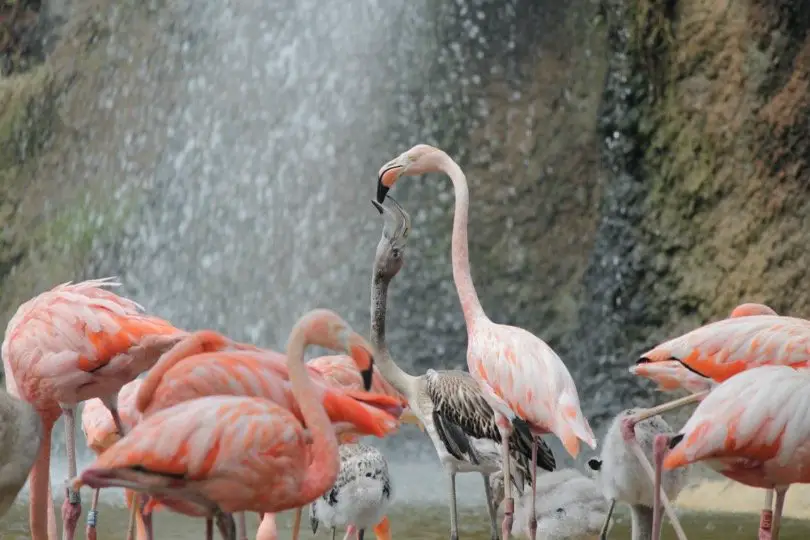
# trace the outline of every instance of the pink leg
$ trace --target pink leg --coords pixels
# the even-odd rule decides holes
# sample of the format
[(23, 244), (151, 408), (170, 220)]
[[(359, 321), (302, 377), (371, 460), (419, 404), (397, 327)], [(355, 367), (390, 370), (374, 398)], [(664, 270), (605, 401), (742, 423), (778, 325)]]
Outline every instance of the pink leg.
[[(141, 518), (146, 538), (146, 540), (153, 540), (154, 537), (153, 532), (152, 510), (146, 511), (149, 500), (149, 496), (144, 494), (139, 495), (140, 503), (139, 505), (141, 514)], [(209, 526), (211, 525), (210, 521), (207, 521), (206, 525)], [(211, 529), (211, 535), (214, 533)]]
[[(66, 497), (62, 507), (63, 533), (63, 540), (73, 540), (78, 521), (81, 514), (81, 502), (79, 492), (67, 487), (66, 490)], [(62, 406), (65, 419), (66, 442), (68, 462), (68, 473), (69, 479), (73, 479), (77, 474), (77, 468), (75, 452), (75, 414), (75, 407), (71, 406)]]
[[(635, 454), (653, 484), (655, 484), (655, 471), (635, 438), (634, 425), (633, 419), (628, 417), (621, 423), (621, 429), (625, 440), (630, 447), (631, 451)], [(674, 511), (666, 494), (659, 490), (661, 501), (679, 540), (688, 540), (678, 518)]]
[(781, 518), (783, 510), (787, 488), (776, 488), (775, 505), (772, 524), (772, 540), (778, 540), (780, 532), (781, 522)]
[(531, 457), (532, 461), (531, 464), (532, 486), (532, 496), (529, 522), (530, 540), (535, 540), (536, 538), (537, 525), (536, 510), (536, 482), (537, 466), (536, 462), (537, 458), (537, 440), (533, 436)]
[(514, 500), (512, 496), (512, 486), (509, 447), (509, 440), (512, 431), (511, 422), (502, 416), (497, 414), (498, 426), (502, 440), (502, 448), (504, 491), (504, 516), (502, 526), (502, 540), (509, 540), (511, 537), (511, 529), (513, 524), (514, 504)]
[(236, 522), (237, 530), (237, 540), (248, 540), (247, 535), (246, 515), (244, 511), (237, 514), (237, 524)]
[(352, 534), (356, 532), (356, 528), (352, 525), (349, 525), (346, 530), (346, 532), (343, 540), (350, 540)]
[(100, 489), (95, 489), (93, 495), (91, 505), (91, 509), (88, 513), (87, 517), (86, 534), (87, 540), (96, 540), (97, 511), (97, 507), (99, 498)]
[(758, 537), (761, 540), (770, 540), (772, 535), (773, 506), (774, 492), (773, 490), (766, 490), (765, 502), (761, 511), (760, 518), (760, 523)]
[(653, 448), (655, 473), (654, 476), (654, 498), (653, 513), (652, 540), (660, 540), (661, 530), (662, 525), (661, 520), (662, 515), (661, 508), (661, 496), (662, 492), (661, 483), (664, 456), (666, 452), (669, 440), (669, 437), (662, 435), (657, 435), (654, 440)]

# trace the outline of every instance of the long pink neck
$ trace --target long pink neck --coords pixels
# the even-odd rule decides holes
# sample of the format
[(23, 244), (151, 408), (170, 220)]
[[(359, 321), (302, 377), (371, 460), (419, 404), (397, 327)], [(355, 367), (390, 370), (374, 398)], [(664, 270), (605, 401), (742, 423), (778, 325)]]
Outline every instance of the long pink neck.
[(469, 207), (469, 190), (465, 175), (459, 166), (444, 151), (437, 151), (437, 168), (449, 176), (453, 183), (455, 196), (455, 206), (451, 250), (453, 275), (467, 327), (469, 333), (475, 322), (486, 317), (475, 289), (471, 275), (467, 232)]
[(306, 316), (296, 324), (290, 335), (287, 350), (287, 358), (292, 391), (299, 405), (303, 417), (312, 436), (311, 453), (311, 460), (300, 488), (299, 499), (305, 504), (317, 498), (333, 485), (337, 478), (339, 466), (338, 442), (328, 417), (319, 399), (318, 394), (308, 375), (304, 362), (305, 347), (312, 341), (310, 337), (310, 327), (314, 321)]

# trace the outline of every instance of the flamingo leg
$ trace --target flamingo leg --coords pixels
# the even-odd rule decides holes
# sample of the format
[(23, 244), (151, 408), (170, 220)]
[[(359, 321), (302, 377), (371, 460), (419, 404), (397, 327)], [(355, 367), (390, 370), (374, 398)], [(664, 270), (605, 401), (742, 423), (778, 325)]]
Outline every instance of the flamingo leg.
[(599, 535), (598, 540), (607, 540), (607, 536), (609, 529), (610, 521), (615, 507), (616, 499), (611, 499), (605, 518), (604, 522)]
[[(81, 501), (79, 491), (73, 490), (69, 485), (66, 489), (66, 496), (62, 508), (63, 532), (63, 540), (73, 540), (78, 520), (81, 514)], [(75, 478), (77, 474), (77, 467), (75, 451), (75, 406), (61, 405), (65, 420), (66, 446), (68, 462), (68, 478), (71, 479)]]
[(228, 513), (217, 511), (215, 515), (215, 520), (221, 536), (223, 540), (236, 540), (236, 525), (232, 515)]
[(774, 490), (766, 490), (765, 501), (760, 516), (760, 522), (758, 534), (758, 538), (761, 540), (769, 540), (772, 536), (773, 511), (774, 497)]
[(146, 506), (150, 499), (148, 495), (144, 494), (140, 494), (138, 497), (140, 504), (139, 521), (138, 525), (143, 531), (143, 536), (138, 535), (138, 540), (146, 539), (144, 540), (153, 540), (153, 531), (152, 510)]
[(490, 476), (486, 474), (482, 474), (485, 486), (485, 493), (490, 521), (491, 533), (491, 540), (499, 540), (499, 532), (497, 524), (497, 510), (493, 496), (492, 489), (490, 485)]
[(509, 540), (511, 537), (511, 530), (513, 522), (514, 506), (514, 499), (512, 495), (512, 486), (509, 447), (509, 441), (511, 433), (511, 421), (498, 414), (498, 425), (501, 437), (502, 443), (503, 473), (504, 479), (504, 517), (502, 525), (502, 536), (503, 540)]
[(781, 520), (786, 494), (787, 488), (777, 488), (775, 491), (775, 506), (773, 514), (772, 529), (772, 540), (778, 540), (780, 532)]
[(377, 540), (391, 540), (390, 527), (390, 521), (386, 515), (373, 529)]
[(652, 540), (660, 540), (661, 530), (662, 526), (661, 497), (662, 492), (661, 483), (664, 456), (667, 449), (668, 438), (665, 436), (655, 436), (653, 447), (654, 463), (654, 493), (653, 512), (652, 535)]
[(535, 540), (536, 538), (537, 527), (536, 508), (536, 486), (537, 464), (536, 465), (537, 457), (537, 439), (533, 435), (532, 439), (531, 464), (532, 488), (532, 494), (530, 514), (529, 522), (530, 540)]
[(136, 522), (136, 518), (139, 512), (139, 497), (134, 497), (130, 508), (130, 512), (127, 530), (127, 540), (133, 540), (135, 530)]
[(447, 470), (449, 483), (450, 505), (450, 526), (451, 530), (450, 535), (450, 540), (458, 540), (457, 508), (456, 493), (456, 484), (455, 480), (456, 472), (451, 468)]
[(357, 540), (364, 540), (365, 529), (359, 529), (357, 532), (357, 537), (356, 535)]
[[(631, 423), (623, 423), (622, 426), (623, 435), (631, 450), (634, 453), (652, 482), (655, 486), (655, 471), (637, 441)], [(671, 505), (666, 493), (659, 489), (660, 498), (668, 517), (679, 540), (688, 540), (680, 522)], [(665, 438), (668, 444), (670, 437), (665, 435), (656, 436)], [(628, 425), (631, 432), (627, 433)]]
[(99, 489), (95, 489), (92, 496), (91, 508), (87, 515), (86, 536), (87, 540), (96, 540), (96, 530), (98, 513), (97, 509), (100, 491)]
[(211, 518), (206, 518), (206, 528), (205, 526), (206, 534), (206, 540), (213, 540), (213, 519)]
[(294, 518), (292, 533), (292, 540), (298, 540), (300, 532), (301, 521), (302, 517), (302, 507), (298, 507), (295, 511)]
[(343, 540), (350, 540), (351, 536), (355, 531), (355, 530), (354, 526), (350, 525), (349, 525), (346, 530)]
[(236, 527), (236, 532), (237, 540), (248, 540), (247, 535), (246, 517), (245, 512), (240, 512), (237, 514)]

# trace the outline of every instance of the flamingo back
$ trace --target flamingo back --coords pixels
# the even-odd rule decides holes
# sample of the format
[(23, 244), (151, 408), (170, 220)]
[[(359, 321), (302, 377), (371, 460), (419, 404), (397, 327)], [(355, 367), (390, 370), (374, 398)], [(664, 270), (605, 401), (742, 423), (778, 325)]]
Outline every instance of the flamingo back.
[(810, 408), (810, 373), (785, 366), (764, 366), (745, 371), (727, 380), (712, 391), (699, 405), (679, 433), (681, 437), (665, 458), (664, 467), (669, 469), (706, 459), (740, 458), (748, 462), (749, 467), (766, 463), (772, 471), (793, 470), (785, 478), (786, 482), (810, 482), (810, 417), (806, 413)]
[(551, 432), (558, 436), (568, 452), (575, 457), (578, 453), (580, 439), (595, 450), (596, 440), (587, 420), (582, 412), (578, 395), (574, 381), (565, 365), (559, 357), (546, 343), (522, 328), (490, 323), (480, 325), (470, 336), (468, 359), (470, 373), (482, 386), (485, 396), (495, 410), (508, 417), (508, 410), (529, 423), (535, 435)]
[(154, 364), (162, 352), (185, 333), (162, 319), (144, 314), (140, 305), (105, 289), (119, 284), (106, 279), (60, 285), (23, 304), (9, 323), (3, 347), (3, 355), (8, 361), (20, 389), (30, 400), (39, 397), (51, 402), (74, 403), (87, 399), (113, 394), (123, 385)]
[[(81, 419), (82, 428), (89, 447), (97, 454), (101, 453), (119, 439), (118, 432), (110, 412), (100, 399), (94, 398), (84, 403)], [(141, 418), (140, 412), (135, 409), (135, 398), (143, 380), (135, 379), (122, 387), (118, 395), (118, 413), (125, 428), (128, 432)]]
[[(247, 511), (278, 511), (292, 507), (284, 505), (296, 498), (310, 461), (310, 446), (304, 429), (290, 412), (265, 399), (233, 396), (212, 396), (184, 402), (146, 417), (127, 435), (97, 458), (81, 475), (80, 482), (96, 487), (121, 485), (135, 489), (186, 488), (196, 491), (226, 512)], [(339, 458), (335, 454), (333, 468), (336, 476)]]
[(747, 369), (765, 365), (786, 365), (796, 368), (806, 368), (810, 360), (810, 321), (796, 318), (773, 315), (751, 315), (730, 318), (710, 323), (664, 343), (643, 354), (639, 362), (679, 361), (699, 375), (721, 382)]

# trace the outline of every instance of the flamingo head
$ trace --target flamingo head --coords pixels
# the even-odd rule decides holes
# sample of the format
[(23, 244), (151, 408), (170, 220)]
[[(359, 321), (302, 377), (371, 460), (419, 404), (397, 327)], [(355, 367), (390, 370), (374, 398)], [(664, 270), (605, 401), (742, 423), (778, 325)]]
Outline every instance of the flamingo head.
[(371, 201), (385, 219), (385, 223), (381, 238), (377, 246), (374, 269), (375, 277), (389, 281), (399, 272), (405, 262), (403, 258), (411, 223), (410, 216), (394, 199), (389, 197), (389, 199), (393, 204), (393, 210), (374, 200)]
[(435, 171), (436, 164), (430, 156), (437, 156), (441, 153), (437, 148), (424, 144), (418, 144), (387, 163), (380, 168), (378, 176), (377, 194), (376, 201), (382, 204), (388, 192), (399, 178), (404, 175), (413, 176)]

